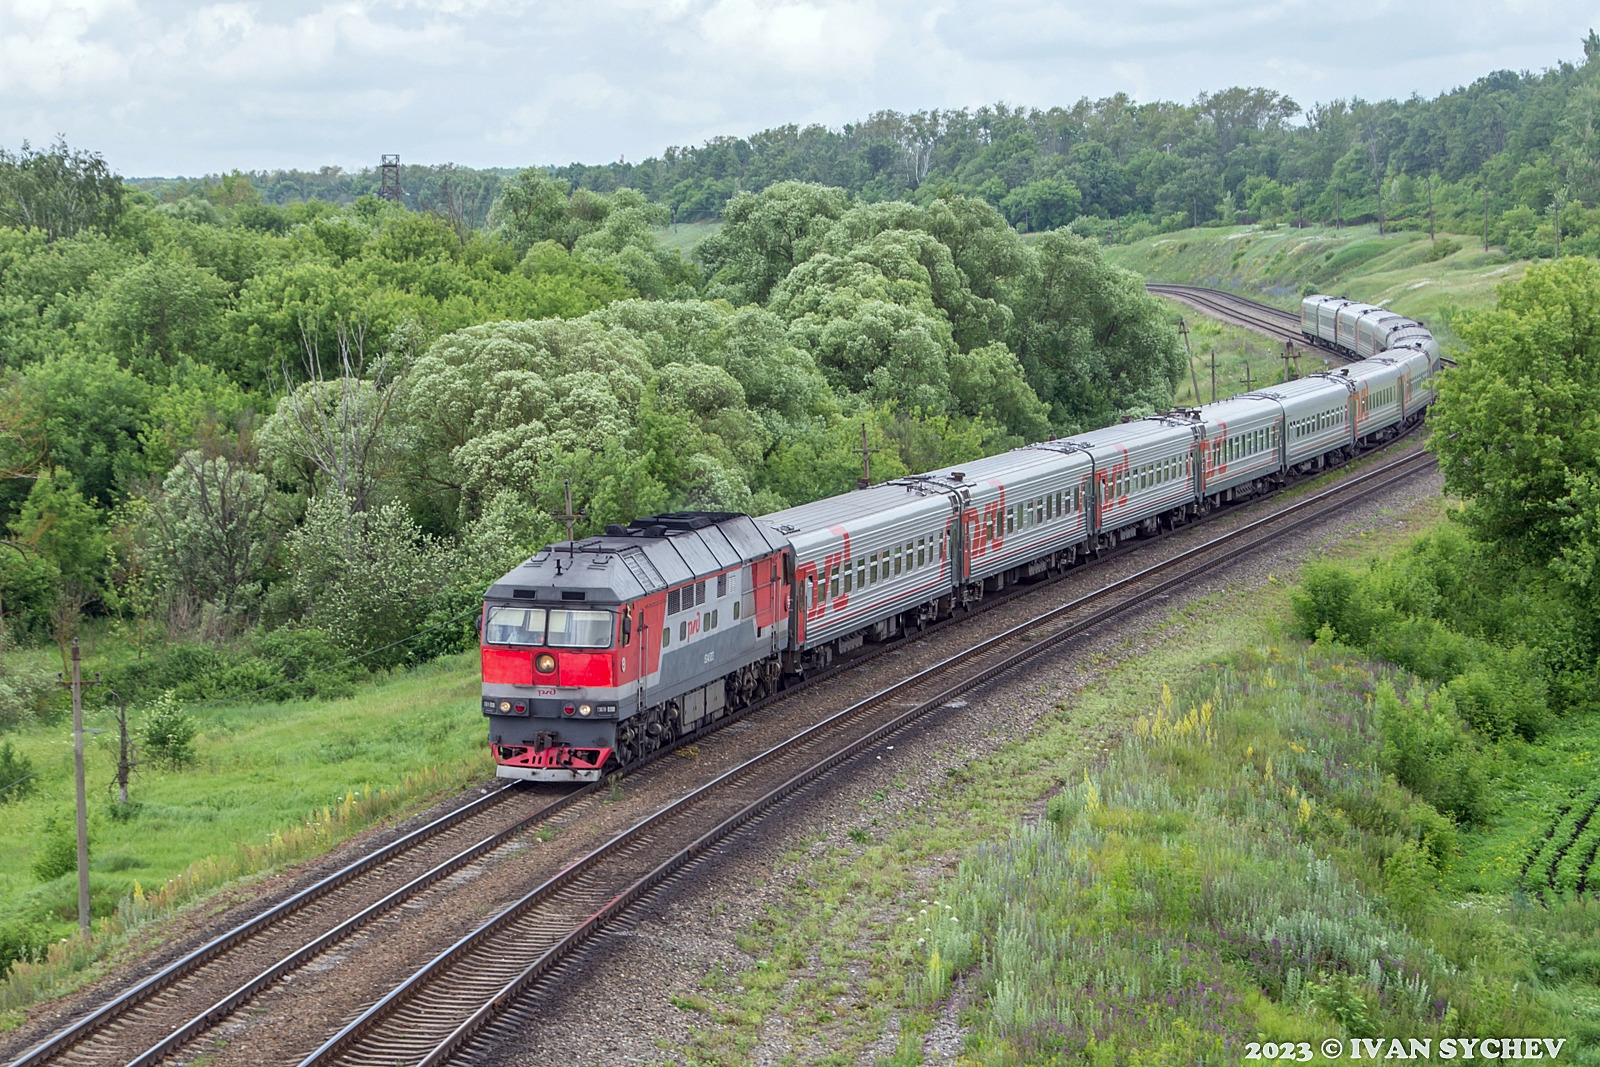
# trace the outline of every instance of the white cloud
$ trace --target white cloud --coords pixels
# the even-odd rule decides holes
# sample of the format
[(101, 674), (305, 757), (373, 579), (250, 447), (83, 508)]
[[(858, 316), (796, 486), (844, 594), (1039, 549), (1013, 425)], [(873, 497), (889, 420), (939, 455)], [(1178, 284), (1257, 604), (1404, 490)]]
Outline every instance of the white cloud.
[(638, 158), (667, 146), (790, 122), (843, 123), (882, 108), (960, 107), (996, 101), (1044, 106), (1125, 91), (1140, 99), (1182, 99), (1237, 83), (1277, 88), (1306, 104), (1335, 97), (1431, 95), (1499, 68), (1537, 69), (1580, 56), (1577, 42), (1600, 18), (1600, 0), (1443, 3), (1355, 0), (1337, 13), (1311, 0), (1069, 0), (531, 0), (0, 0), (0, 145), (65, 133), (72, 143), (100, 149), (123, 174), (192, 173), (236, 167), (362, 165), (391, 150), (408, 159), (490, 165)]

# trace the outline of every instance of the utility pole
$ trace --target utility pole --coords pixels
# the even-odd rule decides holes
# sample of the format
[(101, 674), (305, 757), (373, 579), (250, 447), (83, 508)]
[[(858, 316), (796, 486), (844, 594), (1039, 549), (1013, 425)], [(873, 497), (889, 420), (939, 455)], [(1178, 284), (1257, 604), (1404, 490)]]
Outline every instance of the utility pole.
[(1213, 344), (1210, 353), (1211, 391), (1211, 403), (1216, 403), (1217, 395), (1216, 372), (1216, 350)]
[(870, 455), (881, 450), (880, 448), (869, 448), (867, 422), (863, 419), (861, 431), (861, 446), (857, 451), (863, 458), (863, 472), (857, 483), (858, 489), (865, 489), (871, 486)]
[(586, 510), (573, 511), (572, 498), (570, 483), (570, 479), (564, 479), (565, 513), (552, 513), (554, 517), (565, 522), (569, 547), (569, 559), (575, 556), (575, 538), (574, 534), (575, 522), (580, 518), (586, 517)]
[(1201, 402), (1196, 369), (1194, 365), (1192, 347), (1190, 343), (1190, 333), (1185, 320), (1180, 317), (1179, 326), (1179, 332), (1183, 336), (1186, 348), (1194, 396), (1194, 403), (1198, 407)]
[(1246, 393), (1253, 391), (1253, 388), (1251, 376), (1251, 369), (1247, 358), (1245, 367), (1246, 385)]
[(1554, 251), (1554, 258), (1560, 259), (1560, 225), (1562, 201), (1562, 192), (1558, 190), (1552, 203), (1554, 212), (1555, 226)]

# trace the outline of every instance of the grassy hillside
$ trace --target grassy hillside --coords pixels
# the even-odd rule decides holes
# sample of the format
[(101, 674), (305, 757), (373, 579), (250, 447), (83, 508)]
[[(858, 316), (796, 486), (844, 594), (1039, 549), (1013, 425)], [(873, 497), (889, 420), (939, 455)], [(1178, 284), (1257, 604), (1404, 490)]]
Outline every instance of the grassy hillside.
[(1307, 291), (1323, 292), (1368, 301), (1426, 321), (1447, 346), (1456, 340), (1449, 321), (1457, 312), (1493, 306), (1497, 285), (1522, 276), (1527, 261), (1512, 260), (1499, 250), (1483, 251), (1481, 244), (1456, 236), (1441, 235), (1436, 243), (1418, 231), (1378, 236), (1375, 226), (1267, 230), (1252, 226), (1185, 230), (1107, 249), (1107, 258), (1152, 280), (1203, 285), (1233, 291), (1285, 308), (1294, 308)]
[[(0, 986), (0, 1028), (21, 1021), (17, 1011), (42, 993), (72, 985), (74, 972), (115, 947), (140, 923), (235, 879), (319, 853), (371, 824), (491, 774), (478, 705), (476, 655), (453, 656), (360, 690), (350, 699), (258, 704), (247, 701), (197, 707), (188, 713), (197, 728), (192, 760), (177, 767), (159, 760), (143, 740), (140, 716), (129, 714), (139, 760), (127, 808), (116, 803), (117, 732), (114, 715), (93, 689), (85, 697), (85, 726), (98, 732), (85, 747), (90, 802), (91, 894), (98, 935), (93, 946), (55, 946), (52, 961), (18, 965)], [(32, 790), (0, 807), (0, 950), (36, 951), (75, 931), (76, 881), (73, 865), (71, 720), (56, 717), (8, 731), (5, 741), (37, 771)]]

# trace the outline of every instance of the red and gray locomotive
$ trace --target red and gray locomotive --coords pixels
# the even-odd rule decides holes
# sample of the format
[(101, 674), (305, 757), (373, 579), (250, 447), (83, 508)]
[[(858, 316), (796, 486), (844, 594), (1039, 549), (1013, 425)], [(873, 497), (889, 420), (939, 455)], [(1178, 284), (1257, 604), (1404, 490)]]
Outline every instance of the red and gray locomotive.
[[(1360, 362), (1192, 409), (1137, 420), (874, 486), (759, 517), (731, 513), (675, 512), (608, 527), (603, 535), (551, 545), (494, 583), (486, 594), (482, 628), (483, 709), (499, 777), (550, 781), (594, 780), (715, 722), (869, 642), (887, 641), (1016, 584), (1059, 571), (1128, 539), (1156, 533), (1347, 459), (1420, 421), (1432, 399), (1438, 352), (1430, 333), (1412, 321), (1390, 322), (1369, 309), (1353, 318), (1369, 325)], [(1316, 296), (1305, 301), (1309, 333), (1332, 308), (1330, 334), (1349, 304)]]

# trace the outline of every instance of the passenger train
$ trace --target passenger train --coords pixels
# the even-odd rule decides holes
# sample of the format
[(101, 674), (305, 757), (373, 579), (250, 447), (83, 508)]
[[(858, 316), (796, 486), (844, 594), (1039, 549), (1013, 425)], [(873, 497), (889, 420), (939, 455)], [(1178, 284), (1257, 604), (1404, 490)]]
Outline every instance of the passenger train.
[(499, 777), (548, 781), (583, 781), (629, 767), (676, 738), (714, 723), (870, 642), (882, 642), (950, 615), (1010, 586), (1060, 571), (1122, 542), (1190, 522), (1223, 505), (1281, 486), (1292, 477), (1336, 465), (1418, 423), (1433, 399), (1439, 347), (1423, 325), (1374, 307), (1320, 295), (1304, 300), (1301, 319), (1307, 339), (1358, 358), (1349, 365), (1194, 408), (1180, 409), (877, 485), (759, 517), (719, 512), (674, 512), (607, 527), (603, 535), (550, 545), (491, 585), (482, 614), (482, 708)]

